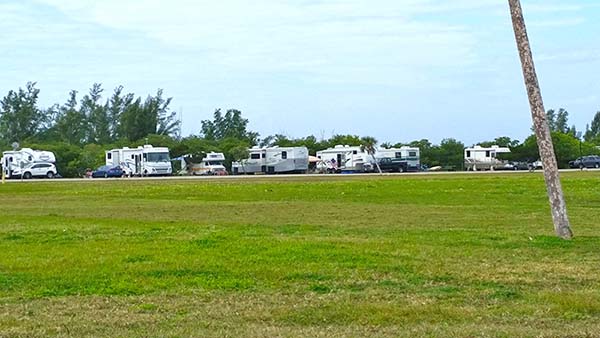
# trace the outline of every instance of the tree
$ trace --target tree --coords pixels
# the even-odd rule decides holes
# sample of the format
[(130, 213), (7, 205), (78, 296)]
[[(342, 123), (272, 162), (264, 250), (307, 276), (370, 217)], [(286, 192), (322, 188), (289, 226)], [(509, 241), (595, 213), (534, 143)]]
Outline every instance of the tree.
[(586, 131), (585, 135), (584, 137), (586, 141), (591, 142), (595, 140), (596, 140), (600, 141), (600, 111), (598, 111), (591, 122), (591, 124)]
[(362, 152), (367, 152), (372, 158), (374, 162), (377, 167), (379, 173), (382, 174), (382, 171), (380, 167), (378, 162), (375, 157), (376, 150), (376, 146), (378, 142), (374, 137), (365, 136), (367, 137), (361, 137), (361, 143), (360, 148)]
[(447, 138), (442, 140), (439, 147), (437, 149), (437, 158), (440, 165), (452, 168), (452, 169), (457, 170), (464, 168), (464, 153), (465, 145), (461, 142), (455, 139), (451, 138)]
[(171, 136), (175, 134), (180, 123), (176, 118), (176, 113), (170, 111), (169, 106), (173, 98), (163, 99), (163, 92), (160, 88), (155, 96), (148, 96), (143, 103), (141, 97), (134, 100), (132, 96), (126, 96), (122, 107), (118, 127), (118, 135), (132, 141), (136, 141), (144, 138), (148, 135), (153, 134)]
[(11, 90), (0, 102), (0, 137), (8, 143), (16, 142), (20, 142), (33, 137), (38, 133), (46, 121), (46, 117), (37, 105), (38, 98), (40, 90), (35, 88), (36, 82), (28, 82), (24, 91), (21, 87), (17, 92)]
[(246, 161), (250, 155), (249, 156), (249, 151), (247, 147), (243, 145), (239, 145), (232, 148), (229, 152), (229, 153), (233, 162), (238, 162), (241, 164), (243, 172), (246, 173), (245, 166), (244, 166)]
[(87, 143), (104, 144), (109, 143), (111, 139), (110, 134), (110, 125), (107, 113), (107, 109), (105, 105), (101, 104), (102, 94), (104, 90), (100, 83), (94, 83), (88, 94), (84, 96), (81, 102), (81, 112), (85, 117), (87, 121)]
[(69, 93), (69, 99), (64, 105), (60, 106), (59, 111), (54, 128), (59, 139), (70, 144), (80, 145), (84, 143), (86, 139), (87, 131), (87, 127), (86, 117), (77, 107), (77, 91), (74, 90)]
[(201, 133), (206, 139), (218, 141), (228, 138), (234, 138), (240, 140), (246, 141), (251, 144), (257, 144), (259, 134), (248, 130), (247, 128), (249, 120), (243, 118), (241, 111), (234, 109), (229, 109), (224, 115), (221, 111), (221, 109), (216, 109), (213, 115), (213, 120), (205, 120), (201, 121)]
[(508, 0), (518, 49), (521, 61), (524, 78), (530, 104), (534, 127), (537, 138), (537, 142), (544, 168), (544, 175), (551, 207), (553, 220), (556, 233), (560, 238), (567, 239), (571, 239), (573, 235), (567, 213), (566, 205), (559, 176), (557, 164), (554, 152), (550, 130), (546, 117), (544, 106), (530, 46), (520, 0)]

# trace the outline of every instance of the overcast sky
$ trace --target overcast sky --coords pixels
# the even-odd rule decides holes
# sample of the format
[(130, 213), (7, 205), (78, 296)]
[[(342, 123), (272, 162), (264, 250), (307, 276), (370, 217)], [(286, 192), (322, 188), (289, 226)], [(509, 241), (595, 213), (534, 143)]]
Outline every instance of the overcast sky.
[[(500, 136), (508, 136), (522, 140), (530, 133), (530, 116), (506, 0), (223, 0), (217, 1), (195, 0), (3, 0), (0, 4), (0, 70), (0, 94), (22, 87), (29, 81), (37, 81), (43, 107), (66, 101), (72, 88), (84, 94), (94, 82), (101, 82), (109, 93), (121, 83), (130, 92), (145, 96), (161, 88), (173, 98), (172, 109), (183, 110), (183, 135), (198, 133), (201, 119), (210, 119), (215, 108), (238, 108), (251, 121), (250, 128), (264, 136), (279, 133), (294, 137), (310, 135), (325, 137), (340, 133), (371, 135), (382, 141), (398, 142), (426, 138), (438, 143), (443, 138), (454, 137), (470, 144)], [(600, 54), (599, 31), (600, 3), (596, 0), (522, 0), (547, 109), (565, 107), (570, 111), (570, 122), (583, 129), (600, 107)]]

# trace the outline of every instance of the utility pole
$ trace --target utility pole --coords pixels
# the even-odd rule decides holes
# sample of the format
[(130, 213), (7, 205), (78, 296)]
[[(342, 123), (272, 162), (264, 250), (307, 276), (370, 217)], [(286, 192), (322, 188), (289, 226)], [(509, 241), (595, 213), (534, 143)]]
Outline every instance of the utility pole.
[(521, 61), (524, 78), (530, 104), (532, 117), (540, 155), (543, 164), (544, 176), (547, 188), (555, 231), (558, 237), (565, 239), (571, 239), (573, 235), (567, 213), (566, 204), (561, 184), (549, 126), (546, 119), (546, 115), (528, 36), (522, 10), (520, 0), (508, 0), (518, 49)]

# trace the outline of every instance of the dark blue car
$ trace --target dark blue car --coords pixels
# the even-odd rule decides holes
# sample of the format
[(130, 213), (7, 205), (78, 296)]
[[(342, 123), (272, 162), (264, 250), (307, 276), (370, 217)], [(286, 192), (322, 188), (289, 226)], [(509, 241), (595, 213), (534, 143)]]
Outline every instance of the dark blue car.
[(102, 178), (117, 177), (122, 177), (124, 173), (121, 167), (119, 166), (109, 166), (105, 165), (98, 168), (97, 170), (93, 171), (92, 176), (94, 178), (99, 178), (104, 177)]

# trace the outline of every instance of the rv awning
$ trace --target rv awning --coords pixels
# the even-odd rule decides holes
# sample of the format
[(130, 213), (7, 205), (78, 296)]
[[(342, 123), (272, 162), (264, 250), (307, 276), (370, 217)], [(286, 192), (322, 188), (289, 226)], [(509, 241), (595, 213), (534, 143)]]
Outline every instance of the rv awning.
[(309, 163), (316, 163), (320, 161), (320, 159), (318, 157), (314, 156), (309, 156)]

